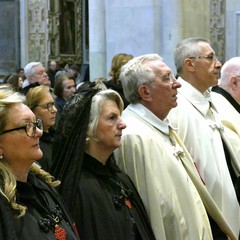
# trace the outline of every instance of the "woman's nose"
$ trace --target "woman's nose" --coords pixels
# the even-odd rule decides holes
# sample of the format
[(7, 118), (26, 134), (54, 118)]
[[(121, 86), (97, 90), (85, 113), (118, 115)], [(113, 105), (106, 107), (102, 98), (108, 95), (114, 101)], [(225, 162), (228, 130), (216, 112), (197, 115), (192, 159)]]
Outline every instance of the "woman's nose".
[(36, 130), (35, 137), (41, 137), (43, 134), (43, 130), (42, 130), (37, 127), (36, 126)]
[(58, 111), (55, 105), (54, 104), (51, 110), (51, 112), (57, 112)]

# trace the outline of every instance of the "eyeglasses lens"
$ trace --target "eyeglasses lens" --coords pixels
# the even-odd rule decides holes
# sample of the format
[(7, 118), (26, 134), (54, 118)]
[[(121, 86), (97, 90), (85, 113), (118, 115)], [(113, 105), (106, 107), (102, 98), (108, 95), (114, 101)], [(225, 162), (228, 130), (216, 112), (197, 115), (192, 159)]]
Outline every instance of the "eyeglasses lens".
[(41, 119), (39, 119), (35, 122), (31, 122), (26, 125), (26, 134), (30, 137), (34, 137), (36, 133), (36, 128), (40, 128), (38, 129), (43, 130), (43, 124)]

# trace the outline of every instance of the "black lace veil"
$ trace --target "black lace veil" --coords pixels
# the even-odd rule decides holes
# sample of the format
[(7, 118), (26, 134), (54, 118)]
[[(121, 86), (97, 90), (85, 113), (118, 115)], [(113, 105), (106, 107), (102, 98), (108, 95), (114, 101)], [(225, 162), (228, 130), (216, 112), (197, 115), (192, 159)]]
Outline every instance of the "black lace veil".
[(94, 82), (85, 82), (79, 87), (78, 91), (66, 104), (64, 108), (60, 119), (59, 124), (56, 130), (56, 137), (53, 146), (53, 165), (50, 171), (52, 175), (61, 180), (61, 184), (59, 188), (59, 191), (71, 213), (75, 193), (76, 193), (81, 173), (81, 168), (85, 150), (86, 142), (86, 137), (89, 121), (92, 97), (98, 92), (102, 90), (101, 86), (97, 86)]

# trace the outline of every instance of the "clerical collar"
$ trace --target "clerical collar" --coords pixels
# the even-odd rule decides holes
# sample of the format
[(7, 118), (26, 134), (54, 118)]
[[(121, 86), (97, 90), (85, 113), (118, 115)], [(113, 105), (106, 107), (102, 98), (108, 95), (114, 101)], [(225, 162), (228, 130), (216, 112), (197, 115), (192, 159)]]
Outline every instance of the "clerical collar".
[(130, 104), (128, 107), (128, 109), (134, 112), (138, 115), (143, 119), (148, 122), (153, 126), (162, 132), (166, 134), (169, 134), (169, 130), (170, 122), (168, 118), (167, 118), (163, 120), (160, 119), (147, 108), (143, 105), (139, 103), (135, 104)]

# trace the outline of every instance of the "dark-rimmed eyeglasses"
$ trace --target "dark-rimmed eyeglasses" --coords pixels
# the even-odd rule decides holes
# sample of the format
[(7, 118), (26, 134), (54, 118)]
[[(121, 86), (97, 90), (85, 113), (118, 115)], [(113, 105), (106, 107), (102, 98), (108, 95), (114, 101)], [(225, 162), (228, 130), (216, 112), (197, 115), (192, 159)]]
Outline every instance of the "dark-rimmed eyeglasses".
[(44, 109), (48, 109), (46, 110), (51, 111), (53, 110), (55, 106), (55, 102), (51, 102), (46, 104), (41, 105), (37, 105), (34, 107), (40, 107)]
[(0, 134), (1, 135), (2, 135), (9, 132), (14, 131), (16, 131), (24, 129), (26, 133), (27, 136), (30, 137), (34, 137), (36, 133), (36, 128), (41, 129), (39, 130), (43, 130), (43, 123), (41, 119), (37, 119), (36, 122), (30, 122), (28, 123), (24, 126), (20, 127), (7, 130), (2, 131)]
[(214, 62), (218, 61), (218, 59), (216, 55), (213, 55), (209, 56), (203, 56), (189, 57), (187, 58), (194, 59), (206, 59), (213, 62), (214, 60)]

